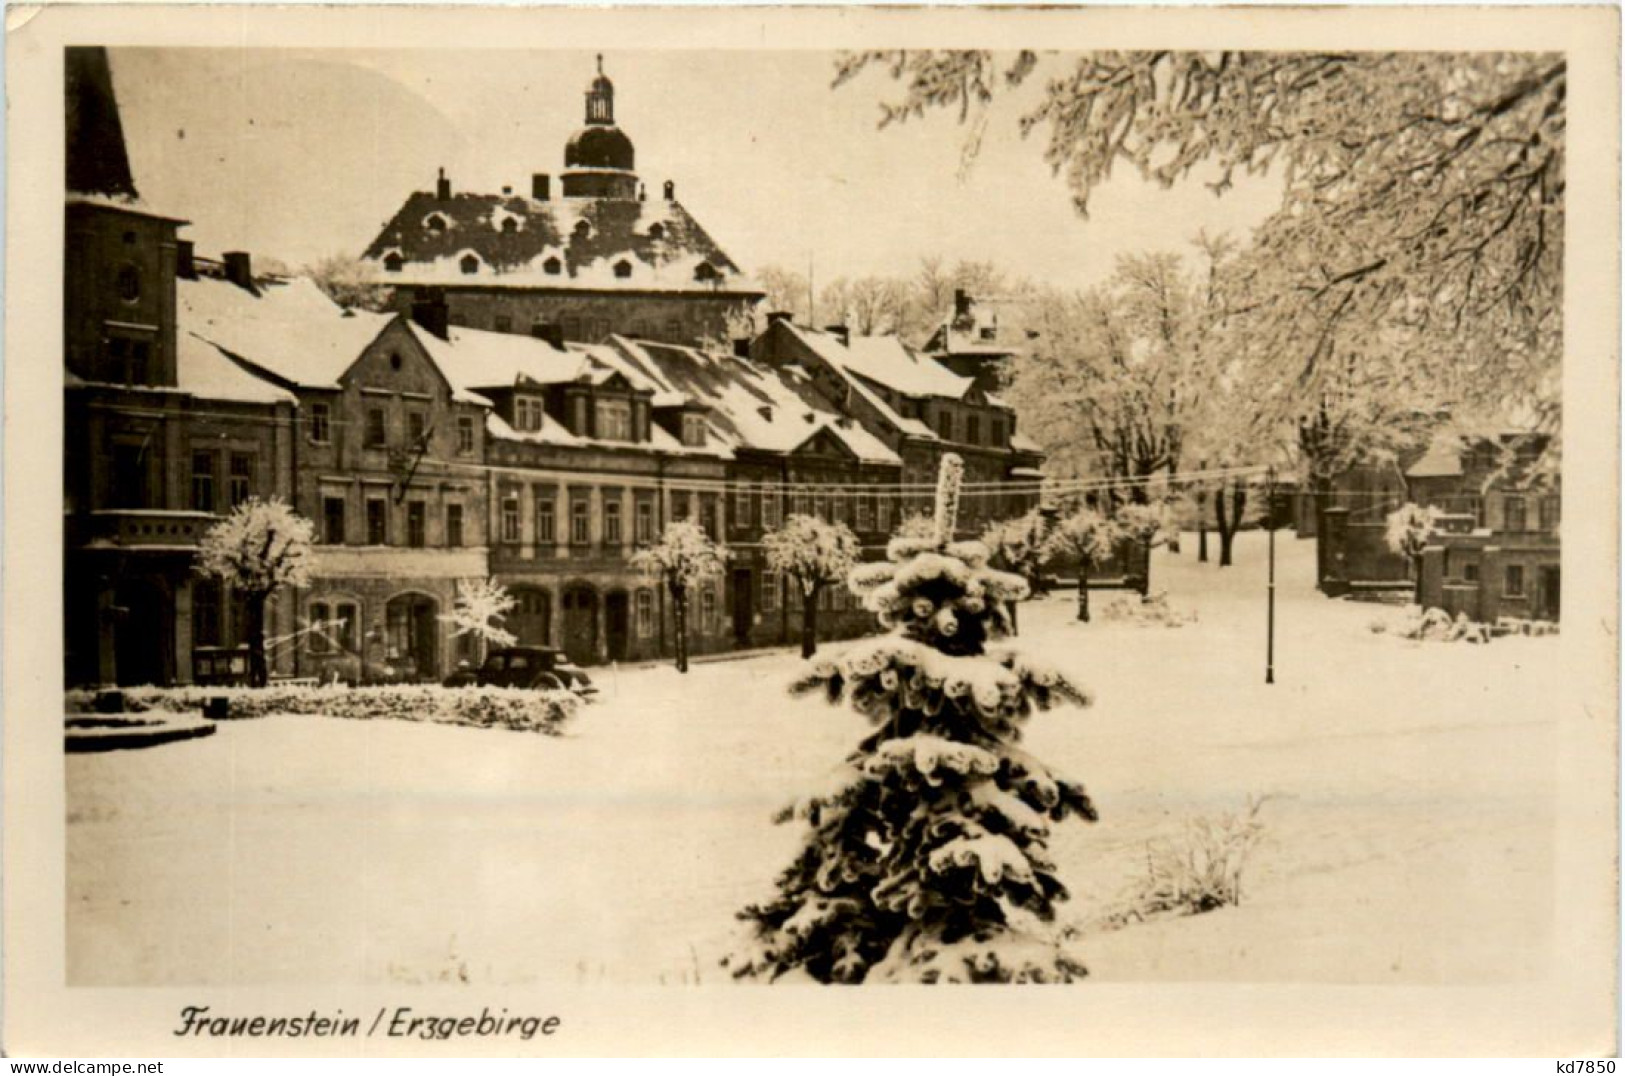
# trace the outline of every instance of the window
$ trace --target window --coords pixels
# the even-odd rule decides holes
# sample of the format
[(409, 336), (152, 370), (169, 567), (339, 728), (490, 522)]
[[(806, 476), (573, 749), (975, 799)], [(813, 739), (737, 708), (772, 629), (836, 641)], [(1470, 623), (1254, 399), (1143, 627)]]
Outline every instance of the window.
[(703, 262), (695, 269), (694, 276), (695, 280), (701, 282), (712, 282), (717, 280), (720, 275), (717, 269), (709, 262)]
[(385, 411), (381, 408), (369, 408), (366, 413), (365, 422), (365, 446), (373, 448), (384, 447), (387, 442)]
[(474, 254), (467, 254), (459, 262), (461, 272), (465, 275), (472, 275), (478, 272), (480, 264), (479, 260)]
[(828, 611), (832, 607), (834, 587), (830, 586), (825, 586), (819, 589), (817, 601), (818, 607), (821, 611)]
[(980, 443), (980, 417), (975, 415), (967, 416), (966, 423), (966, 430), (965, 435), (967, 443), (974, 444)]
[(502, 221), (500, 230), (504, 234), (515, 234), (518, 229), (516, 219), (509, 217)]
[(230, 506), (234, 508), (248, 500), (251, 494), (253, 465), (255, 459), (249, 454), (233, 453), (230, 458), (229, 491)]
[(715, 590), (708, 586), (701, 593), (701, 625), (703, 633), (712, 634), (717, 630), (717, 596)]
[(475, 430), (474, 419), (470, 416), (459, 416), (457, 420), (457, 452), (464, 455), (471, 454), (475, 451)]
[(397, 253), (392, 252), (384, 257), (384, 266), (387, 272), (393, 273), (397, 273), (402, 270), (404, 262), (402, 256)]
[(501, 506), (500, 517), (501, 541), (510, 544), (516, 544), (521, 540), (520, 513), (520, 502), (518, 496), (510, 494), (504, 497)]
[(590, 505), (586, 499), (578, 499), (571, 502), (571, 543), (577, 545), (585, 545), (590, 543)]
[(367, 519), (367, 544), (377, 546), (386, 545), (388, 540), (387, 515), (387, 502), (381, 498), (369, 498), (366, 503)]
[(595, 405), (595, 423), (596, 435), (599, 439), (618, 441), (630, 441), (632, 437), (632, 419), (630, 402), (623, 400), (596, 400)]
[(679, 318), (673, 317), (666, 320), (665, 327), (665, 332), (667, 340), (675, 342), (681, 340), (683, 336), (682, 323)]
[(889, 533), (891, 529), (891, 503), (888, 497), (882, 493), (876, 497), (876, 515), (875, 530), (884, 533)]
[(1561, 501), (1559, 496), (1545, 496), (1540, 499), (1539, 506), (1539, 528), (1543, 531), (1549, 532), (1558, 530), (1560, 522), (1560, 511)]
[(627, 261), (623, 259), (615, 264), (614, 269), (614, 274), (616, 278), (624, 279), (629, 278), (632, 274), (632, 265)]
[(541, 399), (525, 396), (517, 396), (514, 401), (515, 415), (515, 428), (523, 432), (539, 431), (543, 424), (543, 407)]
[(1507, 597), (1524, 597), (1524, 569), (1522, 565), (1506, 565), (1504, 572), (1504, 578), (1503, 595)]
[(327, 624), (332, 618), (330, 605), (323, 602), (312, 602), (309, 608), (308, 626), (310, 630), (307, 636), (309, 652), (313, 654), (327, 653), (329, 646), (328, 629)]
[(703, 447), (706, 441), (705, 432), (705, 421), (703, 416), (695, 414), (683, 414), (682, 419), (682, 443), (689, 447)]
[(1527, 518), (1525, 500), (1520, 496), (1507, 496), (1504, 500), (1504, 530), (1508, 532), (1524, 532), (1527, 528)]
[(310, 417), (309, 435), (312, 442), (319, 444), (330, 443), (330, 406), (325, 403), (314, 403), (311, 408)]
[(463, 505), (455, 503), (446, 504), (445, 513), (445, 546), (453, 548), (460, 547), (464, 544), (463, 525)]
[(702, 499), (700, 509), (700, 524), (707, 537), (713, 540), (718, 540), (718, 500), (708, 496)]
[(357, 653), (357, 625), (359, 621), (358, 607), (353, 603), (339, 603), (334, 607), (338, 626), (336, 641), (340, 650), (347, 653)]
[(424, 439), (426, 432), (426, 417), (424, 413), (419, 411), (412, 411), (407, 414), (408, 441), (413, 447), (420, 446)]
[(605, 544), (616, 545), (620, 544), (622, 540), (622, 505), (618, 499), (607, 499), (603, 507), (603, 540)]
[(555, 505), (551, 496), (537, 499), (536, 506), (537, 515), (536, 522), (536, 543), (541, 544), (550, 544), (556, 542), (556, 530)]
[(817, 519), (824, 520), (828, 518), (827, 514), (828, 510), (826, 500), (827, 495), (821, 490), (816, 490), (811, 494), (812, 513)]
[(143, 384), (148, 381), (150, 348), (150, 341), (114, 336), (107, 340), (107, 379), (112, 382), (130, 384)]
[(577, 222), (572, 231), (573, 237), (579, 241), (585, 241), (591, 237), (592, 229), (591, 225), (587, 220), (582, 220)]
[(764, 530), (776, 530), (780, 524), (780, 494), (777, 489), (764, 486), (761, 490), (761, 525)]
[(857, 495), (855, 506), (856, 511), (855, 526), (858, 531), (863, 532), (871, 530), (873, 513), (873, 506), (872, 495), (865, 491)]
[(192, 614), (193, 646), (219, 646), (221, 641), (221, 591), (219, 582), (211, 579), (198, 579), (193, 584)]
[(334, 545), (343, 544), (345, 540), (345, 516), (346, 502), (342, 496), (328, 496), (323, 499), (323, 542)]
[(1479, 565), (1475, 562), (1470, 562), (1463, 565), (1462, 570), (1462, 577), (1465, 582), (1476, 583), (1479, 581)]
[(127, 263), (118, 270), (116, 284), (119, 296), (124, 302), (133, 304), (139, 300), (141, 293), (141, 278), (140, 273), (136, 266)]
[(493, 326), (495, 331), (503, 333), (511, 332), (512, 328), (512, 321), (511, 316), (504, 314), (499, 314), (494, 316)]
[(938, 417), (938, 433), (943, 440), (952, 441), (954, 437), (954, 426), (953, 415), (951, 411), (943, 410)]
[(770, 572), (764, 572), (761, 579), (760, 607), (764, 613), (777, 611), (779, 602), (780, 585), (778, 576)]
[(414, 548), (422, 548), (426, 546), (426, 504), (421, 501), (412, 501), (407, 503), (407, 545)]
[(1005, 443), (1004, 420), (1000, 417), (993, 417), (990, 422), (990, 429), (991, 437), (990, 442), (993, 447), (1004, 447)]
[(549, 257), (544, 263), (543, 268), (545, 273), (549, 275), (559, 275), (562, 270), (562, 262), (556, 257)]
[(657, 241), (663, 239), (665, 232), (664, 224), (657, 222), (648, 227), (648, 235), (650, 239)]
[(210, 452), (194, 452), (192, 463), (192, 507), (194, 511), (213, 513), (215, 509), (215, 493), (214, 454)]
[(647, 589), (641, 589), (636, 592), (635, 599), (635, 632), (641, 638), (650, 638), (655, 634), (654, 597), (653, 593)]
[(652, 499), (645, 498), (637, 500), (635, 508), (634, 535), (635, 541), (639, 544), (650, 544), (653, 540), (654, 528), (654, 504)]
[(430, 231), (439, 232), (445, 230), (446, 226), (445, 218), (438, 214), (431, 214), (425, 222)]
[(742, 483), (736, 483), (733, 488), (733, 502), (732, 506), (733, 524), (734, 528), (749, 528), (753, 522), (753, 517), (750, 487)]

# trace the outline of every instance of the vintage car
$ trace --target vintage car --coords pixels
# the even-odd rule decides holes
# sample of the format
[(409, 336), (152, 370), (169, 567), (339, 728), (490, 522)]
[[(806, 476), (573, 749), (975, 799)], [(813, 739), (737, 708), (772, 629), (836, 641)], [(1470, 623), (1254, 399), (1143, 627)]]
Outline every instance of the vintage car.
[(586, 673), (563, 652), (554, 648), (537, 646), (515, 646), (492, 649), (479, 667), (459, 669), (444, 681), (445, 686), (496, 686), (532, 689), (566, 689), (583, 696), (593, 694), (597, 690)]

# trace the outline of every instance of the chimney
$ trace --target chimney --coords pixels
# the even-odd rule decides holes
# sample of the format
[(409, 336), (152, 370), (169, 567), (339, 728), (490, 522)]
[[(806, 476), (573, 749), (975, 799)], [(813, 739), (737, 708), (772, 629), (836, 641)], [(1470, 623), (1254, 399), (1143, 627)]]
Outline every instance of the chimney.
[(414, 297), (411, 309), (412, 320), (427, 331), (443, 340), (449, 338), (449, 315), (444, 296), (438, 293), (430, 293)]
[(733, 353), (736, 358), (747, 359), (751, 357), (751, 338), (747, 337), (734, 338), (732, 342)]
[(223, 254), (223, 258), (227, 280), (240, 287), (251, 290), (253, 285), (250, 253), (241, 251), (228, 251)]
[(186, 279), (197, 279), (194, 241), (188, 239), (177, 239), (176, 273), (179, 278)]
[(508, 185), (504, 185), (501, 190), (503, 196), (511, 196), (513, 188)]
[(832, 325), (826, 326), (825, 331), (831, 335), (836, 337), (843, 346), (847, 346), (849, 343), (850, 335), (848, 327), (844, 325)]
[(972, 299), (968, 292), (962, 288), (956, 288), (954, 294), (954, 315), (956, 319), (966, 317), (970, 314)]
[(562, 326), (556, 323), (538, 322), (532, 323), (531, 335), (535, 338), (545, 341), (555, 348), (564, 350), (564, 340)]
[(449, 201), (452, 197), (450, 180), (446, 177), (444, 168), (440, 168), (438, 172), (436, 191), (436, 196), (439, 201)]
[(792, 322), (793, 314), (788, 311), (772, 311), (768, 313), (767, 318), (769, 325)]
[(664, 197), (666, 201), (675, 201), (675, 183), (669, 179), (664, 182)]
[(532, 177), (532, 198), (537, 201), (545, 202), (550, 200), (550, 176), (546, 173), (535, 173)]
[(771, 423), (773, 420), (773, 408), (769, 405), (760, 405), (757, 410), (760, 416), (766, 421)]

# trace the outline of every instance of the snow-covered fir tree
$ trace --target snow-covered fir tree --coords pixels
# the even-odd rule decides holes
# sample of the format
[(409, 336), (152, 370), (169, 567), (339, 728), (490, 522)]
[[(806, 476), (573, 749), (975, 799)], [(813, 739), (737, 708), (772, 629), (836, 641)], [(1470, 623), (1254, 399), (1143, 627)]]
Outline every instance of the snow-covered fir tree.
[(1068, 895), (1046, 850), (1051, 824), (1075, 816), (1094, 821), (1095, 810), (1081, 785), (1056, 775), (1018, 745), (1021, 727), (1034, 711), (1066, 703), (1088, 705), (1086, 694), (1057, 673), (987, 644), (1008, 631), (1008, 603), (1027, 594), (1022, 578), (989, 568), (983, 544), (953, 540), (963, 462), (951, 455), (944, 458), (930, 536), (892, 538), (885, 561), (861, 566), (852, 572), (851, 587), (892, 632), (849, 648), (838, 660), (822, 660), (792, 690), (823, 693), (831, 703), (845, 700), (875, 726), (841, 766), (829, 788), (789, 806), (779, 820), (801, 819), (809, 826), (803, 849), (779, 878), (776, 897), (740, 913), (751, 925), (750, 943), (724, 961), (737, 976), (762, 979), (805, 978), (823, 982), (1051, 982), (1076, 980), (1086, 969), (1057, 944), (1052, 925), (1056, 903)]

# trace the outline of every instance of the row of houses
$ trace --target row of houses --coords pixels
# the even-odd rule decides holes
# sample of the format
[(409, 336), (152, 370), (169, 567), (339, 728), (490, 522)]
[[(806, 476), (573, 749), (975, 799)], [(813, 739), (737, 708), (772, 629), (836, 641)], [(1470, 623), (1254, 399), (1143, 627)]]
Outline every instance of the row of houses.
[[(986, 380), (889, 338), (863, 338), (774, 317), (762, 332), (724, 347), (636, 335), (648, 296), (616, 306), (605, 289), (606, 331), (575, 340), (554, 317), (558, 296), (533, 296), (533, 322), (472, 327), (468, 296), (440, 286), (400, 289), (386, 312), (340, 307), (310, 280), (257, 273), (247, 252), (206, 260), (178, 233), (186, 222), (141, 203), (128, 169), (106, 53), (69, 49), (69, 151), (65, 304), (65, 636), (70, 684), (185, 683), (235, 677), (245, 664), (239, 602), (193, 572), (197, 542), (210, 525), (250, 497), (281, 497), (316, 525), (318, 544), (312, 585), (277, 597), (267, 617), (275, 674), (358, 681), (439, 679), (472, 653), (446, 622), (460, 580), (494, 576), (519, 603), (504, 625), (523, 642), (558, 646), (582, 663), (639, 660), (671, 653), (674, 627), (666, 593), (630, 568), (631, 555), (675, 520), (694, 519), (733, 554), (724, 578), (691, 596), (690, 649), (699, 652), (779, 644), (799, 636), (801, 603), (765, 565), (761, 537), (797, 511), (847, 523), (874, 554), (906, 512), (926, 507), (940, 457), (950, 450), (967, 458), (971, 480), (996, 483), (967, 499), (966, 528), (1029, 508), (1037, 495), (996, 485), (1038, 477), (1042, 457)], [(851, 635), (874, 625), (842, 589), (829, 589), (819, 621), (826, 635)], [(564, 187), (578, 199), (634, 201), (632, 187)], [(589, 116), (606, 117), (604, 84), (589, 91)]]

